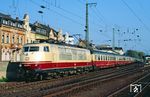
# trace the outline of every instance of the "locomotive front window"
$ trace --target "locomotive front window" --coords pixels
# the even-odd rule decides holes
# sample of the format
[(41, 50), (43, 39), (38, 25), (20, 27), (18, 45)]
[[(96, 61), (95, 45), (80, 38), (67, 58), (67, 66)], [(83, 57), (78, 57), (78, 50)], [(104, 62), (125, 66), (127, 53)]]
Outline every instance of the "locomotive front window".
[(42, 49), (46, 52), (49, 52), (49, 47), (48, 46), (44, 46), (44, 49)]
[(35, 51), (39, 51), (39, 47), (37, 46), (31, 46), (29, 50), (31, 52)]
[(27, 46), (29, 47), (24, 47), (23, 50), (25, 52), (32, 52), (39, 51), (39, 47), (37, 46)]
[(30, 47), (24, 47), (23, 50), (24, 52), (28, 52), (29, 48)]

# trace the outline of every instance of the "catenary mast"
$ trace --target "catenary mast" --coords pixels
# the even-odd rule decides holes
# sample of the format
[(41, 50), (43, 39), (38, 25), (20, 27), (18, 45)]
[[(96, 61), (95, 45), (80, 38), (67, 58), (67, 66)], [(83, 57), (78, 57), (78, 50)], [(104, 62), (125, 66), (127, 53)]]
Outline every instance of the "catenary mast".
[(91, 5), (89, 6), (95, 5), (95, 7), (97, 3), (88, 3), (88, 0), (86, 0), (86, 20), (85, 31), (85, 35), (86, 47), (89, 47), (89, 29), (88, 16), (88, 6)]

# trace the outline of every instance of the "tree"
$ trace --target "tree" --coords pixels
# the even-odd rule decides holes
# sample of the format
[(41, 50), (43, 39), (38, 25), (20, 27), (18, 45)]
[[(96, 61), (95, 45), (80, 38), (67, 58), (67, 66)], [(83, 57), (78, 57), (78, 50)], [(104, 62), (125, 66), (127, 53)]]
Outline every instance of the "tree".
[(144, 52), (137, 51), (133, 50), (127, 50), (126, 55), (132, 57), (138, 58), (142, 59), (144, 56), (145, 55)]

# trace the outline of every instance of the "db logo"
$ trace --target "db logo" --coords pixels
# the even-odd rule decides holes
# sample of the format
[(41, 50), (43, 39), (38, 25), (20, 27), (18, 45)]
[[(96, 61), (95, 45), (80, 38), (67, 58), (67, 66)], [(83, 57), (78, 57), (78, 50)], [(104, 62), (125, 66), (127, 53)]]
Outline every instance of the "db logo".
[(130, 92), (132, 92), (136, 93), (141, 92), (142, 88), (141, 84), (130, 84)]

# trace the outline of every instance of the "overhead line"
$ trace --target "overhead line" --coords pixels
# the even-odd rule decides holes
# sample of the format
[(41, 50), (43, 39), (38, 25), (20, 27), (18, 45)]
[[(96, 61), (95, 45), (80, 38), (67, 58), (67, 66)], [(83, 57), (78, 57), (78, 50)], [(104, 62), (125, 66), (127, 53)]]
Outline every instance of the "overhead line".
[(94, 12), (97, 17), (98, 21), (101, 22), (103, 22), (106, 26), (106, 23), (104, 21), (95, 10), (94, 8), (93, 10)]
[[(77, 17), (83, 20), (85, 19), (85, 18), (74, 13), (63, 8), (55, 6), (52, 7), (55, 7), (65, 12)], [(94, 25), (99, 26), (101, 26), (97, 24), (92, 21), (91, 21)], [(50, 5), (50, 2), (49, 2), (45, 0), (44, 1), (45, 3), (49, 3)], [(81, 2), (81, 1), (80, 0), (80, 2)], [(51, 4), (51, 5), (52, 5), (53, 4)]]
[[(85, 26), (84, 25), (66, 16), (60, 13), (49, 8), (45, 8), (48, 10), (50, 10), (55, 13), (71, 21), (81, 25), (81, 26)], [(64, 9), (59, 7), (59, 9), (60, 9), (66, 12), (76, 16), (82, 19), (85, 19), (83, 17), (76, 15), (73, 13)], [(39, 3), (32, 1), (34, 0), (30, 0), (31, 2), (35, 4), (35, 5), (40, 7), (41, 5), (42, 4), (37, 4)], [(49, 3), (51, 6), (50, 2), (49, 2), (45, 0), (44, 1), (45, 3)], [(98, 26), (101, 26), (99, 25), (98, 25), (97, 24), (93, 22), (93, 24), (97, 25)], [(106, 35), (101, 34), (104, 36)], [(55, 5), (55, 7), (56, 7), (56, 6)], [(57, 8), (58, 8), (58, 7), (57, 6)], [(108, 36), (107, 35), (107, 37), (108, 37)]]
[[(45, 8), (48, 10), (50, 10), (59, 15), (65, 18), (66, 19), (67, 19), (73, 22), (83, 26), (84, 25), (72, 19), (71, 18), (64, 15), (60, 13), (49, 8)], [(31, 2), (40, 7), (42, 5), (35, 2), (32, 0), (30, 0)]]
[(71, 21), (81, 25), (84, 26), (84, 25), (72, 19), (71, 18), (64, 15), (60, 13), (49, 8), (48, 10), (50, 10), (59, 15)]
[(97, 9), (97, 6), (96, 8), (97, 13), (98, 12), (101, 17), (102, 15), (102, 19), (105, 24), (107, 24), (104, 17), (101, 12)]
[(84, 4), (85, 3), (80, 0), (77, 0), (80, 4)]
[(142, 20), (134, 11), (124, 0), (121, 0), (127, 7), (138, 20), (140, 22), (142, 22), (140, 23), (144, 25), (142, 26), (144, 26), (146, 30), (150, 32), (150, 29), (149, 28)]
[[(72, 12), (67, 10), (60, 7), (54, 6), (55, 7), (62, 10), (63, 11), (72, 15), (80, 18), (81, 19), (82, 19), (84, 18)], [(43, 0), (44, 2), (49, 4), (51, 3), (45, 0)]]

